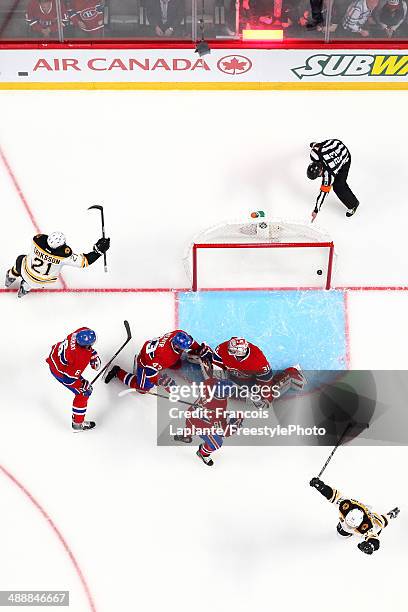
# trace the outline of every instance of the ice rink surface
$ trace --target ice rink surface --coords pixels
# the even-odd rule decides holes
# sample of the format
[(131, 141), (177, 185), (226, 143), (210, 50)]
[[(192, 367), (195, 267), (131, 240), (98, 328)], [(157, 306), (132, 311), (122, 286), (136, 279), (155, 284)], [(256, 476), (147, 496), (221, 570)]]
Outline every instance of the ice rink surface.
[[(222, 448), (211, 470), (197, 460), (193, 448), (156, 447), (156, 405), (154, 397), (118, 397), (121, 386), (97, 384), (88, 409), (98, 426), (92, 433), (74, 436), (70, 429), (71, 396), (50, 375), (44, 361), (52, 344), (83, 324), (98, 330), (98, 352), (106, 360), (123, 340), (123, 320), (128, 318), (135, 337), (118, 361), (130, 370), (134, 354), (145, 340), (181, 326), (199, 339), (213, 344), (240, 333), (263, 348), (276, 369), (299, 361), (304, 368), (408, 369), (406, 313), (408, 302), (406, 257), (405, 143), (408, 136), (407, 122), (391, 130), (383, 114), (405, 117), (408, 95), (403, 92), (2, 92), (0, 98), (0, 181), (3, 228), (0, 255), (2, 275), (20, 253), (26, 252), (36, 228), (44, 232), (63, 230), (75, 252), (89, 251), (99, 234), (96, 214), (85, 209), (95, 203), (105, 204), (108, 234), (112, 236), (108, 275), (99, 262), (86, 270), (64, 269), (65, 292), (34, 293), (19, 301), (13, 292), (0, 293), (1, 374), (0, 491), (3, 538), (0, 589), (70, 589), (72, 611), (196, 610), (291, 610), (352, 609), (401, 612), (406, 609), (405, 575), (408, 557), (408, 495), (404, 482), (408, 453), (406, 447), (342, 447), (324, 475), (328, 483), (384, 512), (399, 504), (401, 515), (381, 536), (381, 549), (370, 558), (336, 536), (337, 511), (307, 485), (310, 478), (320, 470), (330, 448)], [(262, 208), (272, 216), (308, 221), (319, 186), (305, 178), (310, 141), (338, 136), (351, 148), (350, 184), (362, 204), (351, 220), (333, 194), (329, 196), (317, 220), (334, 240), (338, 257), (334, 291), (226, 291), (191, 294), (181, 261), (192, 236), (209, 226)], [(302, 285), (302, 259), (298, 277), (287, 280), (294, 287)]]

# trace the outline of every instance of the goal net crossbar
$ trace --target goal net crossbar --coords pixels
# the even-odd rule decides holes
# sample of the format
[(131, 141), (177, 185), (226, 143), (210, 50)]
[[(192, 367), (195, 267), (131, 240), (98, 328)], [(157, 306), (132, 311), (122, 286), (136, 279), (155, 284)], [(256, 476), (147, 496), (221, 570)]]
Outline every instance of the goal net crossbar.
[(330, 289), (333, 269), (334, 251), (334, 242), (301, 242), (291, 243), (286, 243), (193, 243), (192, 248), (192, 290), (197, 291), (199, 286), (198, 275), (198, 249), (268, 249), (303, 248), (328, 248), (328, 257), (327, 270), (325, 282), (325, 289)]

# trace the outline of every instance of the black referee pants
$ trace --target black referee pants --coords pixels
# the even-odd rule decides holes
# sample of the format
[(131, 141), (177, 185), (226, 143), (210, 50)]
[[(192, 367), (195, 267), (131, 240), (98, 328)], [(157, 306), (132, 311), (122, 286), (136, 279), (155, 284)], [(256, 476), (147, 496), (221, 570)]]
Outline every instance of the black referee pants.
[(333, 190), (342, 203), (349, 209), (353, 209), (360, 203), (350, 188), (347, 182), (348, 174), (350, 169), (351, 161), (350, 159), (340, 170), (336, 176), (333, 185)]

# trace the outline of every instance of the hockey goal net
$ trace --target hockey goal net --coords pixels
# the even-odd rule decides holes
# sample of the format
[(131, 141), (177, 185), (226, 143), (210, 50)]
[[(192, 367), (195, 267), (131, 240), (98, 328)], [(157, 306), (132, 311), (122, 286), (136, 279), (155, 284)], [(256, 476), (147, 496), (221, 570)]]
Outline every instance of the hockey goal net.
[(330, 289), (335, 261), (335, 253), (333, 241), (323, 230), (311, 225), (277, 219), (263, 219), (226, 222), (210, 228), (197, 235), (189, 246), (184, 258), (184, 263), (193, 291), (206, 288), (219, 289), (238, 288), (279, 289), (299, 288), (303, 289), (320, 288)]

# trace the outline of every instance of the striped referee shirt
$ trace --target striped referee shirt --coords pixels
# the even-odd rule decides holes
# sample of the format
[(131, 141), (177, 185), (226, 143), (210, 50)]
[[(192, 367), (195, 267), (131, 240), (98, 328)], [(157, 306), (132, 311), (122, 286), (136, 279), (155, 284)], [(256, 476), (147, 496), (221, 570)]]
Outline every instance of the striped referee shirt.
[(337, 174), (346, 163), (350, 162), (351, 158), (348, 148), (338, 139), (329, 139), (319, 143), (312, 143), (310, 155), (312, 162), (319, 162), (323, 164), (322, 184), (316, 201), (315, 212), (319, 211), (325, 198), (329, 192)]

